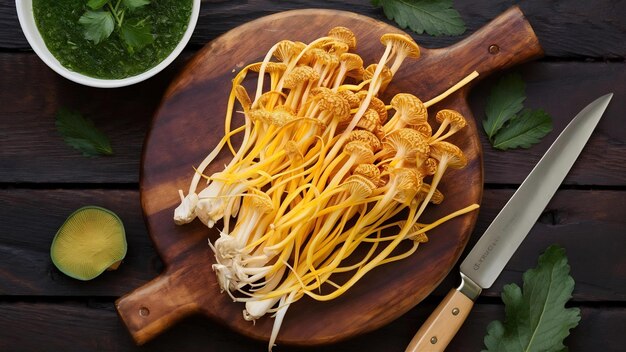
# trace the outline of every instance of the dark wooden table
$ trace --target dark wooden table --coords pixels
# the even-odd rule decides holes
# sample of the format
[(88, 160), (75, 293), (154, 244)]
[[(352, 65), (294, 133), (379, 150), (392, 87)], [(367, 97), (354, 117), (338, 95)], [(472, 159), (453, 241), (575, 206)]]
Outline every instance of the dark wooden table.
[[(72, 83), (50, 70), (31, 50), (19, 28), (13, 0), (0, 0), (0, 351), (162, 351), (234, 351), (265, 350), (265, 343), (250, 340), (200, 316), (185, 320), (147, 345), (137, 348), (114, 311), (114, 300), (150, 280), (162, 271), (162, 263), (153, 248), (143, 222), (138, 187), (142, 143), (153, 114), (168, 83), (200, 47), (226, 31), (255, 18), (283, 10), (316, 7), (350, 10), (387, 22), (381, 10), (374, 9), (368, 1), (203, 1), (200, 18), (194, 35), (186, 51), (168, 69), (144, 83), (125, 88), (108, 90), (89, 88)], [(448, 351), (480, 351), (488, 322), (505, 316), (499, 295), (504, 284), (521, 281), (521, 273), (535, 265), (538, 255), (552, 243), (561, 244), (567, 251), (576, 285), (571, 306), (581, 307), (582, 320), (566, 341), (571, 351), (623, 351), (626, 347), (626, 108), (626, 1), (548, 1), (532, 0), (519, 3), (538, 35), (547, 57), (515, 68), (527, 82), (527, 106), (546, 109), (554, 119), (554, 131), (531, 149), (502, 152), (493, 150), (483, 135), (485, 189), (480, 215), (469, 248), (473, 244), (562, 129), (580, 109), (595, 98), (609, 92), (615, 93), (612, 103), (565, 182), (493, 287), (484, 292)], [(90, 282), (79, 282), (60, 273), (51, 262), (48, 251), (56, 230), (73, 210), (89, 203), (111, 208), (122, 218), (127, 228), (128, 254), (118, 272), (108, 272)], [(378, 330), (335, 345), (311, 348), (316, 351), (402, 351), (418, 328), (449, 288), (460, 281), (455, 269), (433, 295), (393, 323)], [(66, 146), (54, 127), (54, 115), (60, 107), (74, 108), (92, 119), (111, 139), (115, 156), (89, 159)], [(468, 35), (511, 6), (513, 1), (458, 1), (454, 3), (466, 22)], [(498, 75), (477, 84), (469, 98), (475, 117), (483, 117), (486, 98)], [(465, 37), (436, 37), (413, 35), (417, 42), (426, 47), (444, 47)], [(280, 345), (279, 352), (300, 350)]]

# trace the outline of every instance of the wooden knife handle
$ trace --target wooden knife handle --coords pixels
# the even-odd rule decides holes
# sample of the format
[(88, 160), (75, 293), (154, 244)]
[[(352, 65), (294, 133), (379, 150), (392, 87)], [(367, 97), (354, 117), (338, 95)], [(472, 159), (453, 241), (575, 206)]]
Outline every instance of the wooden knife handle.
[[(187, 269), (183, 268), (177, 270), (167, 271), (141, 287), (118, 299), (115, 303), (118, 313), (137, 345), (142, 345), (168, 328), (181, 319), (197, 311), (197, 305), (189, 294), (186, 286), (184, 277), (192, 273)], [(193, 280), (190, 276), (186, 279)]]
[(435, 352), (444, 351), (447, 346), (465, 321), (474, 303), (472, 300), (456, 289), (452, 289), (425, 322), (413, 338), (407, 348), (405, 352)]

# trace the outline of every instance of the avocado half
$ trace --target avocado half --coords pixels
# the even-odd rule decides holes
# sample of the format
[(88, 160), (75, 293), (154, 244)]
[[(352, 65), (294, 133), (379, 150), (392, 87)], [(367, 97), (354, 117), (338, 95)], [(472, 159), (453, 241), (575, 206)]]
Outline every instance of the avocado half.
[(124, 227), (120, 218), (110, 210), (96, 206), (86, 206), (75, 211), (67, 218), (54, 237), (51, 247), (51, 259), (55, 266), (63, 273), (73, 278), (84, 281), (93, 279), (106, 270), (116, 270), (127, 253), (127, 246)]

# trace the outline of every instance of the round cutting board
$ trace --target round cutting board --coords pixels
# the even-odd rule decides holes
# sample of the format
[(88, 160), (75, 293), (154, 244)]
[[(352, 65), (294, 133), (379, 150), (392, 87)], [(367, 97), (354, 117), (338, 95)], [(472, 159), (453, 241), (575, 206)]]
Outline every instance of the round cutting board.
[[(142, 344), (187, 315), (194, 313), (203, 314), (243, 334), (257, 339), (268, 340), (274, 320), (267, 315), (253, 324), (242, 318), (243, 303), (233, 303), (227, 294), (221, 293), (211, 266), (215, 261), (206, 239), (217, 239), (217, 228), (209, 230), (198, 221), (182, 226), (174, 225), (173, 210), (179, 203), (178, 189), (187, 192), (194, 169), (223, 136), (225, 111), (232, 80), (238, 71), (247, 64), (260, 61), (271, 46), (282, 39), (307, 42), (324, 35), (334, 26), (349, 27), (357, 36), (357, 52), (367, 64), (377, 62), (384, 49), (379, 40), (381, 34), (401, 31), (393, 26), (353, 13), (325, 10), (298, 10), (267, 16), (234, 29), (206, 45), (188, 64), (170, 86), (154, 119), (145, 144), (141, 173), (141, 200), (149, 233), (166, 266), (165, 273), (115, 302), (118, 312), (137, 343)], [(375, 329), (395, 319), (423, 300), (451, 270), (465, 247), (477, 217), (476, 211), (452, 220), (429, 232), (429, 242), (422, 245), (412, 257), (376, 268), (338, 299), (320, 303), (306, 297), (290, 306), (278, 337), (278, 344), (312, 345), (333, 342)], [(539, 56), (542, 50), (519, 9), (513, 8), (455, 46), (433, 50), (423, 49), (421, 58), (405, 62), (381, 98), (386, 102), (397, 92), (410, 92), (425, 101), (444, 91), (475, 69), (484, 77), (495, 70)], [(483, 182), (481, 148), (476, 124), (466, 103), (466, 88), (428, 110), (431, 117), (441, 108), (451, 108), (459, 111), (468, 119), (469, 125), (450, 140), (463, 150), (470, 162), (464, 169), (447, 171), (439, 188), (446, 197), (442, 205), (430, 206), (422, 221), (433, 220), (481, 200)], [(229, 159), (229, 153), (223, 153), (205, 172), (209, 174), (219, 170)]]

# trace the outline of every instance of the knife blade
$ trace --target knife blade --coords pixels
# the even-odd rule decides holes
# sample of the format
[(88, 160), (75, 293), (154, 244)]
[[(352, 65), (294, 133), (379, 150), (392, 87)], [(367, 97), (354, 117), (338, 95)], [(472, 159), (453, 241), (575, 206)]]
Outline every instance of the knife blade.
[(443, 351), (464, 322), (481, 291), (492, 285), (537, 220), (575, 162), (607, 107), (614, 94), (610, 93), (595, 100), (578, 113), (557, 138), (493, 221), (461, 264), (460, 269), (462, 282), (458, 288), (452, 289), (418, 331), (407, 348), (405, 352)]

